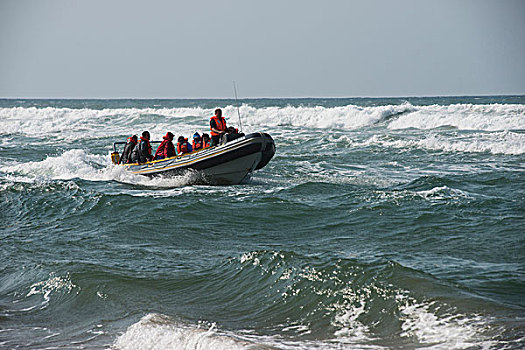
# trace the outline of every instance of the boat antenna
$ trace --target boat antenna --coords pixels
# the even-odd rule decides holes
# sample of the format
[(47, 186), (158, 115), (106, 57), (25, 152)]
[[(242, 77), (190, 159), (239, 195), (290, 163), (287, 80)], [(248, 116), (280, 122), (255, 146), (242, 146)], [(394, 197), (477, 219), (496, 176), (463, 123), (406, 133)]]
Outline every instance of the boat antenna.
[(234, 80), (233, 82), (233, 86), (235, 98), (235, 103), (236, 101), (238, 115), (239, 121), (239, 129), (242, 133), (242, 125), (240, 113), (238, 102), (237, 95), (236, 84)]

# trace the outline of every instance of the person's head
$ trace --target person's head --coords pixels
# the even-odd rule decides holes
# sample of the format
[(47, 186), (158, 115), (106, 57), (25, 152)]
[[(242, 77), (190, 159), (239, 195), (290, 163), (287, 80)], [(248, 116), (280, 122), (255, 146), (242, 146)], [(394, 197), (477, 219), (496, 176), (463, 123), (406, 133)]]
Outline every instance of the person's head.
[(136, 143), (138, 139), (137, 135), (133, 135), (131, 138), (132, 138)]
[(215, 111), (215, 115), (218, 117), (221, 117), (222, 115), (222, 110), (219, 108), (218, 107)]
[(199, 133), (197, 132), (193, 135), (193, 139), (200, 139), (201, 137)]
[(202, 136), (202, 138), (204, 141), (208, 141), (210, 140), (210, 136), (206, 133), (205, 132)]
[(173, 140), (174, 136), (171, 132), (167, 132), (166, 136), (165, 137), (171, 141)]
[(148, 140), (150, 139), (150, 133), (148, 131), (144, 131), (142, 134), (142, 137)]
[(177, 141), (179, 142), (177, 143), (184, 143), (185, 141), (184, 136), (179, 136)]

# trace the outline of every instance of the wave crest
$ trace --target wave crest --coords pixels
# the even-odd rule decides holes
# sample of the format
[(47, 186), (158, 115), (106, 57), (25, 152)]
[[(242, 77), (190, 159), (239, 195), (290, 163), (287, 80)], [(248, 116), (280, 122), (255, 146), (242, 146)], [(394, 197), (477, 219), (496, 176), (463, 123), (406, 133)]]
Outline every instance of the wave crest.
[[(467, 104), (416, 106), (407, 102), (397, 105), (367, 106), (350, 105), (331, 107), (316, 106), (312, 107), (294, 106), (279, 107), (275, 106), (258, 108), (245, 104), (239, 108), (243, 124), (250, 127), (272, 127), (285, 126), (327, 129), (342, 129), (351, 130), (386, 123), (389, 129), (402, 129), (413, 128), (426, 130), (444, 127), (452, 127), (462, 130), (478, 130), (489, 131), (525, 129), (525, 105), (515, 104), (499, 104), (481, 105)], [(187, 108), (138, 108), (92, 109), (14, 107), (12, 108), (0, 108), (0, 134), (5, 135), (17, 133), (27, 135), (55, 135), (62, 132), (61, 137), (80, 138), (83, 132), (93, 133), (98, 136), (119, 133), (128, 134), (132, 128), (139, 130), (148, 128), (154, 137), (161, 137), (169, 127), (176, 133), (187, 133), (193, 130), (208, 128), (208, 117), (213, 114), (213, 110), (199, 107)], [(231, 126), (237, 124), (237, 107), (229, 105), (222, 108)]]
[(505, 154), (508, 155), (519, 155), (525, 153), (525, 134), (508, 131), (501, 131), (503, 132), (469, 134), (465, 136), (461, 135), (442, 135), (435, 133), (431, 133), (419, 139), (395, 139), (388, 137), (375, 135), (363, 142), (356, 142), (348, 141), (350, 146), (379, 146), (403, 149), (410, 148), (417, 148), (435, 151), (454, 152), (477, 153)]
[(119, 350), (150, 349), (190, 349), (194, 350), (205, 349), (242, 349), (253, 348), (250, 343), (227, 336), (222, 334), (218, 334), (214, 325), (207, 329), (185, 326), (177, 323), (169, 317), (161, 314), (147, 314), (139, 321), (128, 328), (125, 333), (118, 338), (112, 347)]

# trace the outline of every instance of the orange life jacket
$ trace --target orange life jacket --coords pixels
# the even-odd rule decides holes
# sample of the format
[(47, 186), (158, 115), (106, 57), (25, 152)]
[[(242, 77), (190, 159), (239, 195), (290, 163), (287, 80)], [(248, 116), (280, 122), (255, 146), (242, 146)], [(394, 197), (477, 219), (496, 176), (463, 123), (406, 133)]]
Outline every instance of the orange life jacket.
[(198, 141), (195, 140), (195, 138), (192, 142), (193, 149), (194, 151), (199, 149), (203, 148), (203, 145), (202, 140)]
[[(219, 118), (215, 115), (211, 117), (210, 121), (213, 120), (215, 121), (217, 128), (216, 126), (216, 130), (222, 131), (226, 131), (227, 127), (226, 126), (226, 122), (224, 118), (223, 117)], [(211, 135), (213, 136), (217, 136), (220, 135), (220, 134), (213, 131), (210, 126)]]
[(177, 153), (179, 154), (188, 153), (187, 141), (185, 141), (181, 143), (179, 141), (177, 144)]

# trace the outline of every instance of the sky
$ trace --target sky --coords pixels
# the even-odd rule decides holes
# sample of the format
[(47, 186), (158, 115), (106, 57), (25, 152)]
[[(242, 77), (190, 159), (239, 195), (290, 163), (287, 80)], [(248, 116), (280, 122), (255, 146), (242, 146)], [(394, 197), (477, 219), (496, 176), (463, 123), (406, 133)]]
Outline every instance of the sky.
[(307, 0), (223, 1), (45, 0), (0, 0), (0, 98), (233, 98), (232, 80), (236, 82), (239, 98), (276, 97), (361, 97), (525, 94), (525, 0), (435, 0), (311, 1)]

